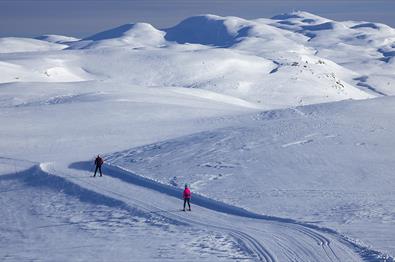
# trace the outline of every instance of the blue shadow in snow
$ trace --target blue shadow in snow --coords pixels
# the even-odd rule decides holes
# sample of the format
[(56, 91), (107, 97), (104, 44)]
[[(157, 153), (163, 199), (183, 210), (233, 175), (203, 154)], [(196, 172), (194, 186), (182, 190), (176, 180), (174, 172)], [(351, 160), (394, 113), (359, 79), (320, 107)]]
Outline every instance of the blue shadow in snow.
[(226, 23), (226, 19), (215, 17), (208, 15), (202, 15), (200, 16), (195, 16), (185, 19), (176, 26), (162, 30), (166, 32), (165, 39), (168, 41), (173, 41), (182, 44), (189, 43), (205, 45), (211, 45), (217, 47), (230, 47), (240, 42), (242, 37), (247, 37), (252, 27), (248, 26), (242, 28), (236, 32), (231, 32)]
[[(50, 174), (41, 169), (39, 165), (35, 165), (28, 169), (21, 172), (3, 175), (0, 176), (0, 182), (3, 180), (15, 180), (22, 184), (22, 187), (18, 188), (18, 190), (23, 190), (28, 187), (35, 187), (41, 189), (51, 190), (55, 193), (61, 193), (76, 198), (81, 202), (96, 205), (100, 205), (125, 210), (129, 215), (149, 218), (154, 214), (161, 216), (160, 212), (147, 212), (133, 207), (122, 201), (80, 186), (70, 181), (65, 178)], [(185, 224), (167, 217), (163, 217), (167, 220), (167, 222), (176, 225), (187, 225)], [(91, 168), (90, 162), (85, 162), (88, 169)], [(75, 223), (68, 222), (59, 225), (70, 225)], [(97, 220), (97, 219), (90, 222), (102, 222), (107, 220)]]
[[(180, 199), (182, 198), (182, 189), (172, 186), (164, 184), (145, 177), (139, 176), (129, 171), (120, 168), (116, 166), (106, 165), (106, 169), (107, 171), (105, 175), (113, 177), (121, 180), (125, 182), (140, 186), (146, 188)], [(271, 220), (281, 222), (293, 223), (294, 221), (290, 219), (274, 218), (262, 215), (257, 214), (238, 207), (233, 206), (208, 198), (195, 193), (192, 198), (192, 203), (197, 205), (203, 207), (216, 211), (229, 214), (234, 215), (245, 217), (263, 219)], [(90, 170), (90, 162), (78, 162), (70, 165), (69, 167), (71, 168), (88, 171)]]
[(362, 23), (351, 27), (351, 29), (366, 28), (376, 29), (380, 29), (380, 28), (377, 24), (373, 23)]
[[(331, 229), (297, 221), (292, 219), (263, 215), (251, 212), (245, 209), (234, 206), (215, 200), (205, 197), (195, 193), (192, 198), (192, 204), (194, 204), (211, 210), (237, 216), (281, 223), (285, 223), (298, 225), (337, 236), (341, 241), (355, 249), (365, 261), (369, 261), (373, 262), (380, 261), (395, 261), (391, 258), (383, 260), (383, 256), (380, 252), (368, 249), (353, 242)], [(112, 165), (105, 165), (107, 171), (105, 175), (122, 180), (122, 181), (150, 189), (180, 199), (182, 195), (182, 189), (164, 184), (145, 177), (139, 176), (131, 172)], [(86, 162), (77, 162), (70, 165), (69, 168), (80, 170), (89, 171), (91, 170), (91, 162), (84, 161)]]
[(132, 29), (135, 25), (133, 24), (125, 24), (114, 28), (110, 29), (96, 34), (91, 36), (84, 39), (82, 40), (89, 40), (98, 41), (103, 40), (116, 38), (121, 37), (127, 32)]
[[(105, 175), (119, 179), (125, 182), (129, 183), (153, 190), (176, 198), (181, 199), (183, 190), (179, 188), (161, 183), (157, 181), (137, 175), (131, 172), (112, 165), (105, 165), (107, 171)], [(295, 220), (286, 218), (282, 218), (258, 214), (239, 207), (233, 206), (198, 194), (194, 193), (191, 202), (196, 205), (219, 212), (238, 216), (264, 220), (284, 223), (303, 224)], [(89, 171), (91, 167), (90, 162), (75, 162), (68, 167), (80, 170)], [(309, 227), (320, 228), (313, 225)], [(335, 231), (327, 229), (334, 234)]]
[[(49, 189), (55, 192), (59, 192), (78, 198), (79, 201), (99, 205), (105, 205), (111, 207), (127, 208), (127, 206), (125, 203), (119, 200), (108, 197), (90, 190), (83, 188), (78, 185), (71, 182), (61, 177), (49, 174), (43, 171), (39, 166), (35, 165), (35, 166), (21, 172), (10, 174), (0, 176), (0, 180), (17, 180), (24, 185), (33, 187)], [(19, 190), (23, 190), (22, 186)]]

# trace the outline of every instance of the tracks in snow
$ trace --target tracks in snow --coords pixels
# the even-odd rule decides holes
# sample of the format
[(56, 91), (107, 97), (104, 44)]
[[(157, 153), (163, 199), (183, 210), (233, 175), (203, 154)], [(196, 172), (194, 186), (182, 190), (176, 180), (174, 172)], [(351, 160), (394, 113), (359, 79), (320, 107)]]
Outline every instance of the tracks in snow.
[[(44, 172), (62, 176), (97, 192), (102, 192), (126, 203), (135, 205), (144, 210), (161, 213), (165, 217), (199, 227), (203, 229), (211, 229), (229, 234), (242, 243), (255, 259), (261, 261), (304, 261), (308, 260), (331, 261), (356, 261), (360, 260), (383, 261), (381, 254), (353, 243), (330, 229), (321, 228), (292, 220), (256, 214), (249, 211), (197, 195), (194, 196), (194, 204), (206, 208), (187, 216), (181, 215), (174, 212), (170, 212), (146, 202), (139, 200), (139, 196), (131, 197), (130, 188), (122, 193), (116, 192), (109, 185), (94, 183), (77, 176), (70, 177), (69, 174), (60, 174), (56, 169), (41, 165)], [(166, 195), (179, 198), (181, 190), (134, 174), (128, 171), (115, 166), (106, 166), (108, 172), (107, 176), (111, 176), (116, 183), (123, 186), (137, 186), (143, 190), (149, 189), (160, 196)], [(71, 168), (85, 171), (89, 170), (89, 164), (85, 162), (71, 164)], [(162, 200), (169, 202), (169, 198)], [(199, 213), (205, 214), (199, 217)]]
[(276, 261), (268, 250), (257, 240), (251, 236), (241, 231), (232, 229), (228, 226), (221, 226), (203, 222), (190, 217), (191, 216), (186, 217), (178, 212), (170, 212), (162, 208), (160, 208), (150, 203), (131, 197), (123, 192), (117, 192), (113, 189), (105, 185), (96, 183), (78, 176), (73, 176), (71, 177), (64, 173), (57, 170), (52, 166), (45, 164), (41, 164), (40, 168), (44, 173), (63, 177), (67, 176), (68, 180), (85, 188), (90, 191), (99, 192), (107, 197), (111, 197), (128, 205), (132, 205), (140, 209), (149, 213), (156, 213), (173, 221), (181, 222), (183, 224), (187, 224), (196, 228), (202, 229), (207, 231), (207, 229), (218, 232), (226, 233), (234, 238), (239, 243), (243, 243), (244, 249), (254, 260), (272, 262)]
[[(130, 204), (148, 212), (160, 213), (160, 215), (192, 226), (196, 228), (200, 228), (205, 230), (209, 229), (229, 234), (231, 236), (239, 242), (243, 244), (248, 252), (254, 260), (272, 262), (276, 261), (275, 257), (256, 239), (250, 235), (238, 230), (233, 229), (228, 226), (222, 226), (209, 223), (205, 223), (200, 220), (197, 220), (193, 218), (177, 214), (177, 212), (169, 212), (163, 209), (153, 205), (151, 203), (145, 202), (122, 193), (117, 192), (102, 185), (73, 176), (70, 180), (79, 184), (83, 184), (84, 187), (94, 191), (103, 193), (110, 196), (129, 204)], [(64, 174), (60, 174), (60, 172), (47, 165), (39, 165), (43, 172), (54, 175), (59, 175), (64, 177)]]
[(252, 247), (255, 252), (255, 253), (260, 261), (265, 261), (272, 262), (276, 261), (275, 257), (256, 239), (253, 237), (241, 231), (234, 230), (229, 234), (233, 236), (238, 235), (235, 237), (244, 240), (244, 243), (250, 243), (250, 248)]

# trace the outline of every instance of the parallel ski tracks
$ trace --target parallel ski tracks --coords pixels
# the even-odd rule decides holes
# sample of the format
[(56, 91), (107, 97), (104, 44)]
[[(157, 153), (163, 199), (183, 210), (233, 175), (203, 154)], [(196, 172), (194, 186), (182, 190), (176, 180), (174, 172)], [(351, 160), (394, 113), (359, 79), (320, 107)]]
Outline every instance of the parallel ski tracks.
[[(140, 200), (114, 191), (105, 186), (82, 179), (77, 176), (71, 177), (80, 183), (84, 183), (98, 192), (105, 192), (112, 195), (118, 199), (131, 204), (131, 203), (139, 208), (148, 212), (156, 212), (161, 213), (161, 216), (174, 220), (205, 229), (210, 228), (218, 231), (227, 233), (245, 245), (253, 259), (259, 261), (275, 262), (277, 259), (276, 255), (274, 254), (257, 239), (253, 236), (229, 225), (219, 225), (211, 221), (208, 223), (203, 222), (196, 218), (187, 217), (173, 212), (169, 212), (153, 205)], [(329, 261), (343, 261), (336, 253), (331, 245), (331, 240), (327, 237), (313, 229), (299, 224), (288, 223), (276, 221), (271, 222), (282, 227), (287, 228), (291, 231), (297, 232), (306, 236), (306, 239), (310, 239), (323, 249), (324, 253)], [(284, 236), (279, 237), (274, 235), (273, 237), (275, 244), (283, 250), (284, 256), (289, 258), (290, 261), (299, 261), (308, 256), (313, 254), (301, 243), (297, 243), (298, 250), (294, 250), (289, 244), (289, 240)], [(343, 239), (338, 239), (337, 247), (346, 253), (356, 255), (357, 253), (349, 243), (344, 243)], [(55, 169), (51, 170), (42, 170), (45, 172), (54, 174), (59, 173)], [(61, 177), (70, 177), (70, 176), (60, 173)], [(255, 232), (264, 234), (257, 228)]]
[[(117, 198), (127, 203), (132, 203), (139, 208), (148, 212), (156, 212), (160, 211), (162, 216), (170, 219), (175, 220), (186, 223), (195, 227), (199, 227), (203, 229), (211, 228), (211, 229), (222, 232), (227, 233), (234, 238), (239, 241), (243, 243), (248, 249), (250, 254), (254, 260), (260, 261), (273, 262), (277, 261), (272, 253), (264, 247), (259, 241), (252, 236), (242, 231), (233, 229), (229, 227), (216, 225), (202, 222), (195, 219), (189, 218), (173, 213), (169, 213), (164, 210), (149, 203), (133, 198), (127, 196), (109, 189), (108, 188), (74, 176), (73, 178), (85, 184), (88, 184), (92, 187), (97, 189), (97, 192), (106, 192), (112, 195), (117, 196)], [(44, 170), (44, 171), (54, 175), (59, 172), (55, 170)]]
[(310, 229), (300, 226), (294, 226), (292, 229), (297, 231), (308, 236), (316, 241), (317, 245), (321, 246), (328, 258), (329, 258), (333, 261), (332, 257), (336, 259), (335, 261), (341, 261), (334, 251), (331, 246), (331, 241), (327, 238), (321, 234), (317, 233), (314, 231)]

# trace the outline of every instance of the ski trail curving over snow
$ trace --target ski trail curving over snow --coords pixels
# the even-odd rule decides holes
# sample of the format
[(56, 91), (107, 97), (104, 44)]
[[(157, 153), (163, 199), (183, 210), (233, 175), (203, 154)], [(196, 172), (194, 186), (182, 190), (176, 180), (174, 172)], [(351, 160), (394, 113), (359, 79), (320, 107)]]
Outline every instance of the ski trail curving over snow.
[[(208, 224), (192, 219), (183, 217), (176, 214), (162, 214), (160, 215), (167, 218), (171, 221), (178, 221), (178, 223), (191, 225), (205, 229), (210, 228), (217, 231), (227, 233), (243, 245), (253, 258), (259, 261), (275, 262), (276, 260), (272, 254), (257, 240), (253, 237), (241, 231), (232, 229), (228, 227)], [(150, 204), (135, 199), (131, 199), (127, 196), (113, 191), (107, 188), (98, 186), (91, 182), (84, 181), (85, 184), (89, 184), (95, 188), (95, 190), (83, 189), (87, 192), (90, 191), (94, 194), (102, 195), (103, 198), (108, 199), (113, 199), (114, 202), (121, 203), (126, 206), (129, 205), (124, 200), (132, 201), (138, 208), (142, 210), (158, 212), (159, 207), (153, 207), (147, 208)], [(29, 169), (28, 172), (55, 176), (59, 175), (58, 171), (54, 170), (50, 163), (42, 163)], [(98, 193), (98, 191), (110, 193), (118, 197), (114, 198)], [(59, 177), (59, 179), (63, 179), (63, 177)], [(164, 212), (166, 211), (162, 210), (160, 211)]]
[(251, 236), (241, 231), (235, 231), (235, 233), (239, 236), (237, 237), (244, 239), (247, 243), (247, 241), (251, 243), (257, 251), (256, 253), (259, 254), (259, 257), (261, 261), (265, 261), (272, 262), (276, 261), (276, 260), (272, 254), (266, 250), (264, 246), (261, 243)]
[[(295, 233), (314, 242), (316, 247), (321, 248), (329, 261), (342, 261), (339, 251), (350, 256), (357, 254), (361, 260), (372, 261), (393, 261), (393, 258), (388, 258), (379, 252), (360, 245), (351, 241), (346, 237), (331, 229), (327, 228), (323, 228), (291, 219), (264, 215), (251, 212), (242, 208), (223, 203), (194, 193), (194, 204), (216, 212), (248, 219), (255, 219), (275, 226), (279, 226), (293, 233), (289, 233), (290, 235)], [(118, 179), (124, 182), (142, 187), (148, 189), (173, 197), (179, 198), (181, 193), (181, 189), (166, 185), (148, 178), (137, 175), (120, 167), (106, 164), (105, 167), (107, 176)], [(253, 248), (254, 252), (261, 261), (276, 261), (276, 256), (272, 253), (254, 237), (244, 232), (230, 228), (224, 228), (217, 225), (209, 224), (194, 220), (182, 218), (183, 221), (201, 225), (206, 227), (217, 228), (224, 231), (228, 231), (231, 234), (236, 235), (239, 239), (242, 238), (249, 248)], [(90, 162), (77, 162), (70, 165), (69, 168), (87, 171), (89, 169)], [(276, 244), (286, 246), (286, 244), (277, 239)], [(299, 248), (304, 252), (308, 253), (303, 246)], [(288, 253), (298, 252), (290, 250)]]

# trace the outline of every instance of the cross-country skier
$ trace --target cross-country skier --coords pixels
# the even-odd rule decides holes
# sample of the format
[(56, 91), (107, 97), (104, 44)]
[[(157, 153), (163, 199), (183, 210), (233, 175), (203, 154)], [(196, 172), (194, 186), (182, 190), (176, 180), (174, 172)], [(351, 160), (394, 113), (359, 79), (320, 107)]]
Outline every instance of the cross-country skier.
[(190, 201), (191, 197), (191, 193), (190, 189), (189, 189), (187, 184), (185, 184), (185, 188), (183, 192), (184, 205), (183, 206), (183, 211), (185, 211), (186, 203), (188, 203), (189, 209), (190, 212), (191, 210)]
[(100, 178), (102, 175), (102, 171), (101, 166), (103, 165), (104, 161), (100, 156), (101, 155), (97, 155), (97, 156), (94, 163), (95, 163), (96, 166), (94, 174), (94, 178), (96, 175), (98, 169), (100, 173)]

